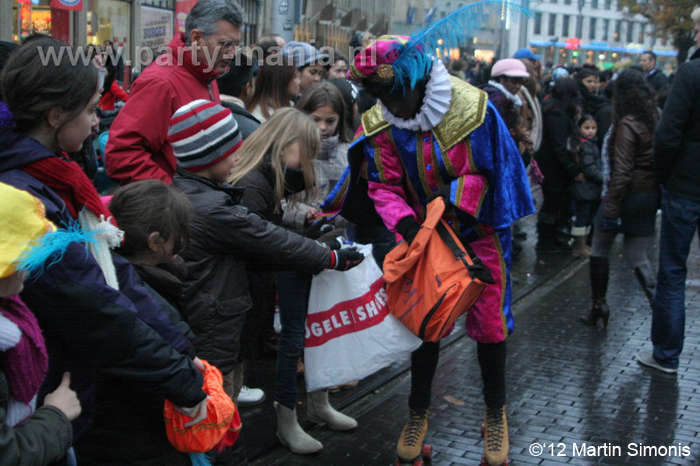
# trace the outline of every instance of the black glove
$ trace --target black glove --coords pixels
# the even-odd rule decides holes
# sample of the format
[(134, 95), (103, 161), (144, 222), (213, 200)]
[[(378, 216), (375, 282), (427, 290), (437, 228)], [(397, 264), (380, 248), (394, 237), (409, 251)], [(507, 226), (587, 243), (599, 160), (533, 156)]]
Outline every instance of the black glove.
[(355, 249), (346, 248), (344, 249), (339, 249), (331, 252), (331, 261), (328, 267), (330, 269), (346, 271), (360, 264), (364, 259), (364, 255)]
[(450, 205), (450, 198), (451, 186), (452, 185), (448, 184), (434, 192), (429, 196), (428, 196), (426, 200), (426, 204), (430, 203), (430, 202), (438, 197), (442, 197), (444, 200), (446, 205)]
[(327, 246), (332, 250), (337, 250), (341, 248), (342, 247), (342, 243), (336, 238), (329, 238), (327, 239), (321, 239), (317, 241), (319, 241)]
[(304, 236), (313, 239), (317, 239), (327, 232), (332, 231), (333, 227), (329, 222), (329, 217), (322, 217), (313, 222), (304, 232)]
[(398, 222), (397, 227), (398, 232), (409, 245), (413, 242), (420, 229), (420, 225), (412, 216), (408, 216), (403, 218)]

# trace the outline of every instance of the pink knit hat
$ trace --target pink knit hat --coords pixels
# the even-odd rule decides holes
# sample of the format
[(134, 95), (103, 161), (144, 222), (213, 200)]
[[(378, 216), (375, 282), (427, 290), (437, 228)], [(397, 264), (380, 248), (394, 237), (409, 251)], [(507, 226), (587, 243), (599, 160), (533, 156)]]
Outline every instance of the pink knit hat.
[(502, 59), (495, 63), (492, 69), (491, 74), (492, 77), (497, 77), (501, 76), (510, 77), (519, 77), (526, 78), (530, 76), (525, 66), (520, 60), (512, 58), (505, 58), (507, 59)]

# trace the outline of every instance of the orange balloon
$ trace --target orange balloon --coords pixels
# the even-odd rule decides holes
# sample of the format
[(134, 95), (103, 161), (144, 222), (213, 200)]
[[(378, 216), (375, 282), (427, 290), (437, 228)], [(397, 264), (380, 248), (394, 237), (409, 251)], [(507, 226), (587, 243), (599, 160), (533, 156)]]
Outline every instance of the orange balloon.
[(233, 402), (223, 389), (223, 377), (217, 368), (202, 360), (205, 367), (203, 390), (210, 397), (207, 403), (207, 415), (206, 419), (191, 427), (184, 427), (191, 418), (177, 411), (172, 403), (166, 399), (164, 409), (164, 419), (168, 439), (175, 449), (182, 452), (201, 453), (207, 452), (216, 448), (220, 450), (234, 444), (240, 432), (242, 425), (238, 411)]

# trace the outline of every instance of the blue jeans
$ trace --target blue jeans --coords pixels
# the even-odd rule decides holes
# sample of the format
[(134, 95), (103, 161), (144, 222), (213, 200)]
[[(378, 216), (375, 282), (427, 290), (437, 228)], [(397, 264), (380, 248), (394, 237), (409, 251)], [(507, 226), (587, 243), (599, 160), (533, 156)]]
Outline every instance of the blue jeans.
[(700, 223), (700, 203), (674, 196), (664, 189), (662, 200), (662, 215), (659, 258), (659, 268), (653, 304), (653, 314), (651, 336), (654, 347), (653, 355), (661, 365), (671, 368), (677, 368), (679, 364), (679, 357), (683, 349), (685, 320), (685, 282), (687, 274), (686, 264), (691, 243)]
[(276, 373), (275, 401), (290, 409), (294, 409), (297, 402), (297, 363), (299, 359), (303, 355), (306, 318), (311, 281), (311, 274), (297, 271), (285, 271), (276, 273), (276, 283), (279, 300), (281, 330), (278, 351)]

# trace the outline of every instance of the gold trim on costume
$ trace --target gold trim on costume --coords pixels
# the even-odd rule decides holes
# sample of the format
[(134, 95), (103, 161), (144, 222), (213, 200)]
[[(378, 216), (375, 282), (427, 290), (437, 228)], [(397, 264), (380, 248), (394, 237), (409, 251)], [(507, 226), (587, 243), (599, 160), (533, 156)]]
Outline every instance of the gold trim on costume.
[(417, 163), (417, 167), (419, 176), (423, 189), (426, 194), (426, 196), (430, 196), (431, 190), (427, 178), (426, 162), (425, 157), (422, 132), (416, 132), (416, 141)]
[(378, 175), (381, 182), (385, 184), (388, 184), (385, 174), (382, 159), (381, 149), (374, 139), (375, 138), (371, 138), (369, 142), (373, 149), (373, 154), (374, 162), (377, 168)]
[[(450, 106), (442, 121), (436, 127), (431, 130), (443, 153), (464, 139), (484, 122), (488, 99), (485, 92), (455, 77), (451, 77), (452, 95)], [(391, 125), (383, 117), (381, 105), (377, 104), (367, 111), (362, 117), (362, 123), (364, 135), (370, 137)], [(452, 176), (454, 173), (447, 156), (443, 156), (447, 170)]]
[(467, 136), (484, 122), (488, 98), (485, 92), (455, 77), (451, 77), (452, 89), (452, 98), (448, 112), (438, 126), (432, 130), (443, 151), (452, 147)]

